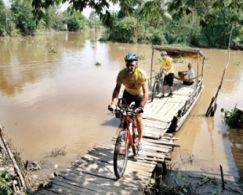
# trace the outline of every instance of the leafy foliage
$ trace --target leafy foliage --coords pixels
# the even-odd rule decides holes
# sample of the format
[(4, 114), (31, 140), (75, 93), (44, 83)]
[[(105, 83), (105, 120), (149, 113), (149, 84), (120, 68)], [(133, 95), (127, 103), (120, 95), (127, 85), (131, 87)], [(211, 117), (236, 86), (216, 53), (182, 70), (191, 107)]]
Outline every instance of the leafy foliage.
[(153, 32), (150, 38), (150, 42), (155, 45), (167, 44), (167, 41), (164, 35), (165, 34), (160, 31), (160, 30), (157, 30), (153, 31)]
[(2, 172), (0, 176), (0, 194), (3, 195), (8, 195), (12, 194), (11, 184), (8, 173), (6, 172)]
[(0, 0), (0, 36), (2, 36), (4, 34), (5, 30), (5, 25), (6, 17), (6, 13), (4, 5), (2, 0)]
[(77, 31), (83, 28), (84, 28), (85, 23), (85, 19), (84, 16), (83, 16), (78, 12), (74, 10), (70, 11), (68, 11), (64, 14), (67, 16), (67, 22), (68, 30), (71, 31)]
[(6, 8), (5, 7), (2, 0), (0, 0), (0, 36), (11, 35), (11, 34), (14, 29), (14, 24), (13, 24), (10, 11)]
[(31, 1), (29, 0), (13, 0), (12, 4), (11, 5), (11, 11), (12, 11), (16, 27), (18, 28), (22, 35), (33, 35), (37, 27), (32, 13)]
[(235, 107), (235, 108), (231, 110), (225, 111), (224, 119), (226, 123), (227, 124), (231, 127), (236, 128), (241, 127), (243, 124), (243, 111)]
[(137, 33), (139, 30), (138, 22), (136, 18), (132, 17), (127, 17), (123, 19), (115, 22), (113, 27), (112, 28), (109, 32), (109, 39), (120, 42), (131, 42), (129, 43), (137, 42)]
[(49, 29), (53, 28), (59, 30), (61, 27), (60, 23), (62, 23), (61, 19), (62, 19), (60, 14), (59, 14), (57, 10), (58, 8), (56, 6), (52, 6), (48, 8), (47, 8), (45, 12), (45, 15), (43, 16), (43, 20), (45, 24), (45, 26), (48, 30)]
[[(102, 39), (121, 42), (134, 42), (158, 44), (180, 44), (201, 47), (211, 47), (224, 48), (228, 47), (229, 37), (233, 26), (231, 47), (239, 48), (243, 48), (243, 5), (242, 1), (234, 0), (206, 0), (202, 1), (190, 0), (175, 0), (171, 1), (151, 0), (102, 0), (98, 1), (88, 0), (50, 0), (46, 1), (32, 0), (12, 0), (11, 13), (4, 8), (2, 0), (0, 0), (0, 36), (11, 35), (15, 27), (24, 35), (33, 35), (37, 29), (42, 25), (44, 29), (53, 29), (60, 30), (65, 29), (64, 23), (68, 25), (68, 30), (73, 31), (77, 31), (84, 28), (87, 23), (91, 27), (97, 28), (101, 20), (107, 28), (107, 33)], [(93, 16), (90, 18), (91, 22), (87, 22), (79, 13), (86, 7), (94, 8)], [(69, 11), (62, 15), (57, 11), (60, 4), (69, 2)], [(111, 14), (108, 9), (111, 6), (109, 2), (119, 4), (120, 8), (118, 12)]]

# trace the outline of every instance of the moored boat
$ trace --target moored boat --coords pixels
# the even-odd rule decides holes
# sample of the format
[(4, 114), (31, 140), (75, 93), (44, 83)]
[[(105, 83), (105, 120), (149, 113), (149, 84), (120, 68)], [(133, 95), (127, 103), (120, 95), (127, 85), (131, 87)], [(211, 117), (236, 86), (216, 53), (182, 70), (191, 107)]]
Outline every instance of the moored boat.
[[(173, 96), (169, 96), (165, 95), (162, 99), (159, 93), (147, 104), (145, 108), (145, 112), (143, 116), (145, 120), (154, 121), (154, 123), (159, 123), (164, 132), (160, 136), (166, 132), (174, 132), (178, 130), (181, 126), (196, 103), (201, 94), (203, 90), (203, 69), (205, 58), (204, 54), (199, 49), (195, 48), (163, 47), (165, 46), (152, 46), (152, 53), (150, 73), (149, 84), (150, 95), (153, 93), (153, 85), (155, 81), (155, 72), (158, 73), (159, 65), (156, 66), (154, 58), (159, 55), (162, 51), (166, 51), (169, 56), (173, 58), (173, 62), (175, 70), (174, 77), (174, 85)], [(194, 77), (190, 80), (192, 84), (185, 84), (185, 80), (182, 74), (186, 68), (189, 62), (193, 64), (193, 68), (195, 73)]]

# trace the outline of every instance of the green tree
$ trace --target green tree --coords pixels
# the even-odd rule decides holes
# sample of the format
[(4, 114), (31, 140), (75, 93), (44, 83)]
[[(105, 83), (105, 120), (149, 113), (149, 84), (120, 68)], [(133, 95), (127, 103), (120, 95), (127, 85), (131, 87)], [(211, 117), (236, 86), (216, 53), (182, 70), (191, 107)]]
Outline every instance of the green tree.
[(2, 0), (0, 0), (0, 36), (4, 36), (6, 29), (6, 12), (4, 4)]
[(83, 29), (86, 23), (86, 20), (84, 16), (78, 11), (72, 10), (68, 10), (65, 14), (67, 18), (67, 22), (68, 30), (71, 31), (80, 31), (78, 30)]
[(93, 11), (92, 11), (89, 16), (89, 19), (88, 24), (90, 28), (95, 28), (95, 30), (98, 26), (102, 25), (100, 23), (100, 20), (97, 14)]
[(32, 13), (31, 0), (13, 0), (11, 6), (11, 10), (13, 14), (14, 21), (17, 28), (21, 33), (23, 35), (34, 35), (34, 34), (36, 30), (37, 26)]
[(137, 37), (139, 29), (138, 22), (136, 18), (132, 17), (125, 17), (125, 18), (115, 21), (113, 27), (108, 31), (109, 35), (109, 38), (107, 38), (114, 41), (123, 42), (128, 42), (132, 43), (137, 42)]
[[(205, 25), (203, 25), (201, 33), (202, 42), (207, 46), (211, 47), (226, 48), (228, 45), (228, 43), (232, 26), (232, 17), (235, 17), (235, 15), (225, 8), (224, 9), (216, 10), (211, 11), (211, 14), (208, 14), (206, 18), (207, 18), (207, 21)], [(239, 33), (238, 32), (235, 28), (233, 35), (234, 36)]]
[(0, 0), (0, 36), (4, 36), (8, 35), (10, 36), (15, 33), (15, 26), (12, 18), (12, 14), (10, 10), (4, 6), (4, 4), (2, 0)]
[(55, 6), (49, 6), (51, 7), (47, 8), (43, 17), (43, 22), (44, 20), (45, 26), (48, 30), (49, 29), (53, 28), (59, 30), (60, 23), (62, 23), (61, 20), (61, 16), (58, 12), (57, 9), (59, 9)]
[[(199, 46), (220, 47), (226, 48), (227, 44), (227, 41), (232, 24), (234, 28), (233, 33), (232, 40), (239, 44), (243, 42), (242, 38), (243, 10), (243, 2), (238, 0), (206, 0), (202, 1), (190, 0), (174, 0), (170, 1), (152, 0), (102, 0), (98, 1), (88, 0), (61, 0), (45, 1), (33, 0), (32, 6), (34, 7), (34, 12), (37, 18), (44, 14), (42, 8), (46, 8), (54, 4), (59, 4), (65, 2), (69, 2), (71, 7), (77, 10), (81, 11), (88, 6), (94, 9), (105, 25), (109, 25), (108, 31), (110, 39), (118, 41), (126, 42), (149, 40), (153, 42), (162, 43), (165, 41), (169, 43), (178, 43), (195, 45)], [(116, 14), (111, 14), (108, 10), (109, 6), (109, 2), (120, 4), (120, 11)], [(135, 23), (130, 21), (131, 17), (134, 20), (140, 21)], [(130, 25), (126, 31), (124, 27), (130, 24)], [(172, 16), (173, 20), (166, 20)]]
[[(237, 40), (237, 37), (240, 37), (240, 29), (243, 23), (243, 2), (236, 0), (207, 0), (203, 1), (187, 0), (173, 0), (169, 6), (169, 10), (173, 12), (173, 17), (177, 20), (185, 15), (197, 15), (200, 22), (201, 30), (200, 34), (197, 34), (198, 43), (200, 46), (219, 47), (225, 48), (228, 44), (229, 34), (231, 30), (233, 24), (233, 32), (232, 36), (233, 40)], [(172, 11), (178, 8), (178, 11)], [(240, 42), (240, 40), (237, 41)]]
[(164, 18), (166, 11), (165, 7), (162, 6), (160, 0), (156, 0), (152, 1), (147, 1), (140, 6), (138, 15), (139, 15), (140, 18), (146, 21), (152, 26), (155, 28), (158, 28), (161, 24)]

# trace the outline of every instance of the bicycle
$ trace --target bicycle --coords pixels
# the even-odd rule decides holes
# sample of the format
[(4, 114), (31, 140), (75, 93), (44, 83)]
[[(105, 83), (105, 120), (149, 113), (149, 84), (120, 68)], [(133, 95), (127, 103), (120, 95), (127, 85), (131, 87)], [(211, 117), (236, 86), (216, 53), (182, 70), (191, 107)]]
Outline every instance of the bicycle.
[[(125, 100), (126, 99), (120, 98), (119, 97), (117, 107), (115, 110), (114, 109), (116, 118), (120, 118), (121, 122), (120, 126), (121, 128), (120, 132), (118, 134), (115, 144), (113, 159), (113, 166), (115, 175), (117, 179), (121, 178), (124, 174), (127, 165), (128, 155), (130, 147), (132, 148), (133, 156), (137, 155), (138, 136), (137, 129), (136, 120), (135, 118), (138, 113), (142, 113), (144, 109), (138, 109), (133, 105), (128, 105)], [(109, 108), (107, 108), (111, 111), (113, 111), (113, 109)], [(137, 111), (134, 110), (136, 109)]]
[(153, 101), (156, 96), (158, 96), (158, 94), (162, 92), (162, 88), (164, 77), (163, 71), (162, 71), (158, 73), (157, 73), (154, 78), (155, 78), (155, 79), (152, 90), (151, 98), (151, 102)]

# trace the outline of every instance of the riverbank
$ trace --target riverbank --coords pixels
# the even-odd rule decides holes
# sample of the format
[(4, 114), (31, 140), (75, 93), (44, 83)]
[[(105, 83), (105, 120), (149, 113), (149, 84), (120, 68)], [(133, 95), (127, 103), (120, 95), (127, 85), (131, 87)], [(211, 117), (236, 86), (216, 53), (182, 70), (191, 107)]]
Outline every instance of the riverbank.
[[(167, 163), (167, 168), (166, 173), (162, 172), (159, 168), (152, 178), (151, 177), (151, 182), (145, 192), (146, 195), (153, 195), (157, 194), (170, 195), (203, 195), (207, 194), (216, 195), (220, 194), (221, 195), (236, 195), (243, 194), (243, 183), (239, 181), (235, 178), (226, 174), (224, 174), (222, 168), (220, 171), (220, 167), (216, 170), (211, 169), (207, 167), (202, 167), (197, 171), (191, 167), (192, 162), (193, 161), (189, 158), (186, 160), (181, 160), (180, 162), (176, 161), (172, 161), (169, 163)], [(190, 166), (191, 168), (187, 168)]]
[(3, 129), (0, 124), (0, 195), (19, 194), (23, 194), (27, 191), (32, 191), (36, 190), (41, 186), (45, 185), (50, 180), (50, 176), (46, 173), (48, 169), (48, 172), (52, 171), (50, 167), (43, 169), (41, 168), (39, 163), (35, 162), (28, 162), (30, 161), (23, 162), (21, 158), (20, 154), (10, 141), (6, 137), (3, 132)]

